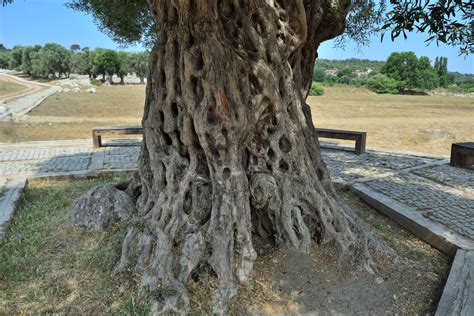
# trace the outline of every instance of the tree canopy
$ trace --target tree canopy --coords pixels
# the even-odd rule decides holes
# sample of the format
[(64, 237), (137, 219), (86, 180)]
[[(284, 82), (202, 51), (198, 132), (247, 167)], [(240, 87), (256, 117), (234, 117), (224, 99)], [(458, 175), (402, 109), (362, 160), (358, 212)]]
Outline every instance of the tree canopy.
[[(371, 0), (353, 0), (347, 18), (344, 33), (336, 39), (339, 45), (344, 45), (345, 39), (351, 39), (360, 44), (367, 44), (371, 35), (381, 32), (383, 37), (385, 32), (389, 32), (392, 40), (401, 35), (405, 37), (412, 31), (424, 32), (428, 34), (427, 42), (435, 41), (458, 47), (463, 54), (472, 54), (474, 50), (473, 31), (472, 22), (474, 15), (474, 2), (467, 0), (434, 1), (424, 0), (390, 0), (390, 5), (384, 0), (377, 1)], [(146, 1), (113, 0), (109, 1), (95, 0), (70, 0), (66, 6), (76, 10), (91, 14), (98, 27), (116, 41), (124, 45), (142, 42), (150, 47), (156, 41), (155, 21)], [(15, 0), (1, 0), (4, 6)]]
[(3, 48), (0, 51), (0, 68), (2, 68), (20, 71), (29, 75), (42, 78), (67, 76), (71, 73), (80, 74), (86, 74), (90, 76), (105, 75), (111, 75), (115, 74), (122, 79), (128, 74), (135, 73), (143, 84), (148, 71), (148, 52), (128, 52), (99, 48), (92, 50), (86, 47), (81, 50), (77, 44), (71, 46), (72, 50), (55, 43), (49, 43), (43, 46), (38, 45), (32, 46), (24, 46), (16, 45), (11, 49), (7, 49), (1, 44)]
[(423, 56), (419, 58), (412, 52), (404, 52), (400, 53), (396, 52), (391, 54), (382, 68), (381, 72), (391, 78), (401, 82), (403, 88), (418, 88), (430, 90), (438, 86), (439, 80), (436, 70), (432, 67), (428, 58)]
[[(472, 27), (474, 15), (474, 2), (459, 0), (440, 1), (418, 0), (390, 0), (390, 5), (384, 0), (377, 1), (371, 0), (353, 0), (347, 17), (344, 33), (335, 40), (342, 47), (346, 39), (351, 39), (360, 44), (368, 44), (370, 36), (381, 32), (383, 40), (385, 32), (389, 32), (392, 40), (402, 35), (406, 38), (410, 32), (416, 31), (427, 33), (427, 43), (434, 41), (458, 47), (462, 54), (472, 54), (474, 50), (474, 28)], [(125, 46), (139, 42), (151, 47), (156, 39), (155, 22), (147, 1), (112, 0), (108, 1), (96, 0), (70, 0), (66, 5), (70, 8), (93, 15), (94, 21), (101, 30), (115, 40)], [(13, 0), (0, 0), (4, 6), (15, 1)]]

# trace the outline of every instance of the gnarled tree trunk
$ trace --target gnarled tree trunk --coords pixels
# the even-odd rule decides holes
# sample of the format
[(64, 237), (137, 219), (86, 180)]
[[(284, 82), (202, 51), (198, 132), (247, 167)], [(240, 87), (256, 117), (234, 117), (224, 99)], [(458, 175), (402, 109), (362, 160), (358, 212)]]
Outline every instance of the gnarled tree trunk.
[(230, 0), (151, 0), (150, 5), (156, 17), (158, 28), (158, 40), (151, 54), (143, 121), (144, 135), (138, 173), (126, 190), (135, 197), (140, 225), (131, 225), (125, 239), (117, 272), (132, 264), (139, 271), (143, 285), (151, 290), (163, 287), (175, 289), (164, 301), (153, 304), (153, 312), (174, 310), (185, 311), (190, 305), (185, 283), (196, 268), (208, 263), (218, 277), (219, 287), (213, 299), (214, 312), (226, 312), (228, 300), (237, 293), (238, 283), (248, 281), (256, 255), (252, 240), (258, 238), (275, 246), (308, 251), (312, 240), (337, 247), (342, 259), (353, 262), (369, 270), (372, 263), (369, 249), (373, 242), (353, 214), (338, 198), (321, 155), (309, 108), (305, 103), (310, 84), (317, 48), (321, 42), (341, 33), (349, 4), (349, 0), (291, 1), (282, 0), (252, 1)]

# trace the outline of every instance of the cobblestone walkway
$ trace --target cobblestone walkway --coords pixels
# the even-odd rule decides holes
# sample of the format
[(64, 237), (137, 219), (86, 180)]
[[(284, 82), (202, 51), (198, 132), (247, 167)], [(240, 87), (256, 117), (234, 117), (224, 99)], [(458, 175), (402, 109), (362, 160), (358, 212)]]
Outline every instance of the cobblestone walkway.
[[(452, 168), (444, 159), (402, 154), (371, 151), (359, 156), (348, 151), (323, 148), (323, 155), (334, 181), (340, 184), (362, 183), (371, 189), (407, 206), (431, 221), (443, 226), (447, 230), (474, 242), (474, 170), (468, 169)], [(136, 168), (136, 163), (139, 152), (139, 146), (117, 147), (105, 147), (98, 150), (93, 150), (89, 141), (75, 141), (26, 143), (10, 145), (0, 145), (0, 192), (8, 179), (17, 179), (41, 176), (108, 170), (128, 170)]]

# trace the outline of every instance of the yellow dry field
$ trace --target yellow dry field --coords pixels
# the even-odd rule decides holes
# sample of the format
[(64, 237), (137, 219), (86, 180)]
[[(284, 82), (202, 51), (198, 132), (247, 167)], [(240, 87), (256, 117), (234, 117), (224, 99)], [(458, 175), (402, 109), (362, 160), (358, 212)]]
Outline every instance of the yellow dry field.
[[(312, 109), (313, 119), (317, 127), (367, 131), (367, 146), (406, 151), (415, 151), (437, 155), (449, 155), (451, 142), (474, 141), (474, 98), (436, 96), (377, 95), (364, 89), (347, 86), (337, 86), (335, 87), (325, 87), (325, 95), (318, 97), (309, 97), (307, 101)], [(0, 127), (0, 142), (15, 142), (24, 141), (90, 138), (92, 127), (100, 125), (140, 125), (145, 96), (145, 87), (141, 85), (118, 86), (97, 86), (97, 94), (91, 94), (83, 91), (79, 93), (61, 93), (51, 96), (35, 109), (21, 122), (8, 127)]]
[(117, 85), (115, 86), (104, 86), (96, 87), (97, 93), (95, 94), (88, 93), (83, 90), (79, 93), (58, 93), (46, 99), (43, 103), (28, 114), (32, 116), (51, 116), (64, 117), (111, 118), (115, 117), (128, 118), (141, 118), (143, 111), (145, 96), (145, 85), (127, 85), (125, 86)]
[(8, 124), (0, 124), (0, 142), (8, 143), (17, 142), (51, 140), (78, 139), (91, 138), (91, 131), (95, 126), (110, 125), (140, 125), (145, 97), (145, 85), (117, 86), (96, 86), (97, 94), (91, 94), (83, 90), (79, 93), (58, 93), (49, 97), (39, 106), (32, 111), (19, 122), (12, 125)]
[(407, 151), (415, 151), (429, 154), (449, 156), (451, 144), (457, 142), (474, 141), (474, 98), (437, 96), (378, 95), (364, 89), (347, 86), (338, 86), (334, 87), (325, 87), (325, 95), (317, 97), (309, 97), (307, 102), (311, 107), (314, 122), (316, 127), (363, 131), (367, 132), (367, 146)]

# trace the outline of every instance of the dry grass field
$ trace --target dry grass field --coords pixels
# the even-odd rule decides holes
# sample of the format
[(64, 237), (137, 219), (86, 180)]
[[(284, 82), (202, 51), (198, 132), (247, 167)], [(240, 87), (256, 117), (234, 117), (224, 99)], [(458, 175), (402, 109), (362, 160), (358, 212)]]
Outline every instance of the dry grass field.
[(97, 93), (93, 94), (85, 92), (75, 93), (58, 93), (49, 97), (40, 105), (23, 118), (21, 122), (10, 125), (0, 126), (0, 142), (16, 142), (50, 140), (79, 139), (91, 138), (91, 128), (101, 125), (140, 125), (145, 97), (145, 87), (141, 85), (131, 85), (129, 86), (105, 86), (97, 87)]
[[(457, 97), (432, 96), (377, 95), (364, 89), (346, 86), (325, 87), (325, 96), (309, 97), (307, 101), (311, 106), (315, 125), (319, 127), (367, 131), (367, 146), (398, 150), (415, 151), (438, 155), (449, 155), (451, 143), (456, 142), (474, 140), (474, 99)], [(0, 128), (0, 142), (90, 138), (91, 127), (99, 125), (138, 125), (141, 119), (145, 95), (145, 87), (141, 85), (118, 86), (102, 86), (97, 88), (97, 95), (84, 92), (53, 95), (35, 109), (21, 122), (9, 127)]]
[(338, 86), (334, 87), (326, 87), (324, 96), (317, 97), (309, 97), (307, 101), (312, 110), (313, 120), (317, 127), (353, 130), (367, 131), (367, 146), (397, 150), (414, 151), (437, 155), (449, 155), (451, 143), (465, 141), (474, 141), (474, 98), (437, 96), (378, 95), (366, 90), (348, 86)]
[(58, 93), (48, 98), (38, 107), (28, 114), (32, 116), (46, 116), (90, 118), (112, 118), (116, 117), (127, 118), (141, 118), (143, 111), (145, 96), (145, 85), (127, 85), (125, 86), (117, 85), (115, 86), (104, 86), (96, 87), (97, 93), (93, 94), (84, 92), (78, 93)]

